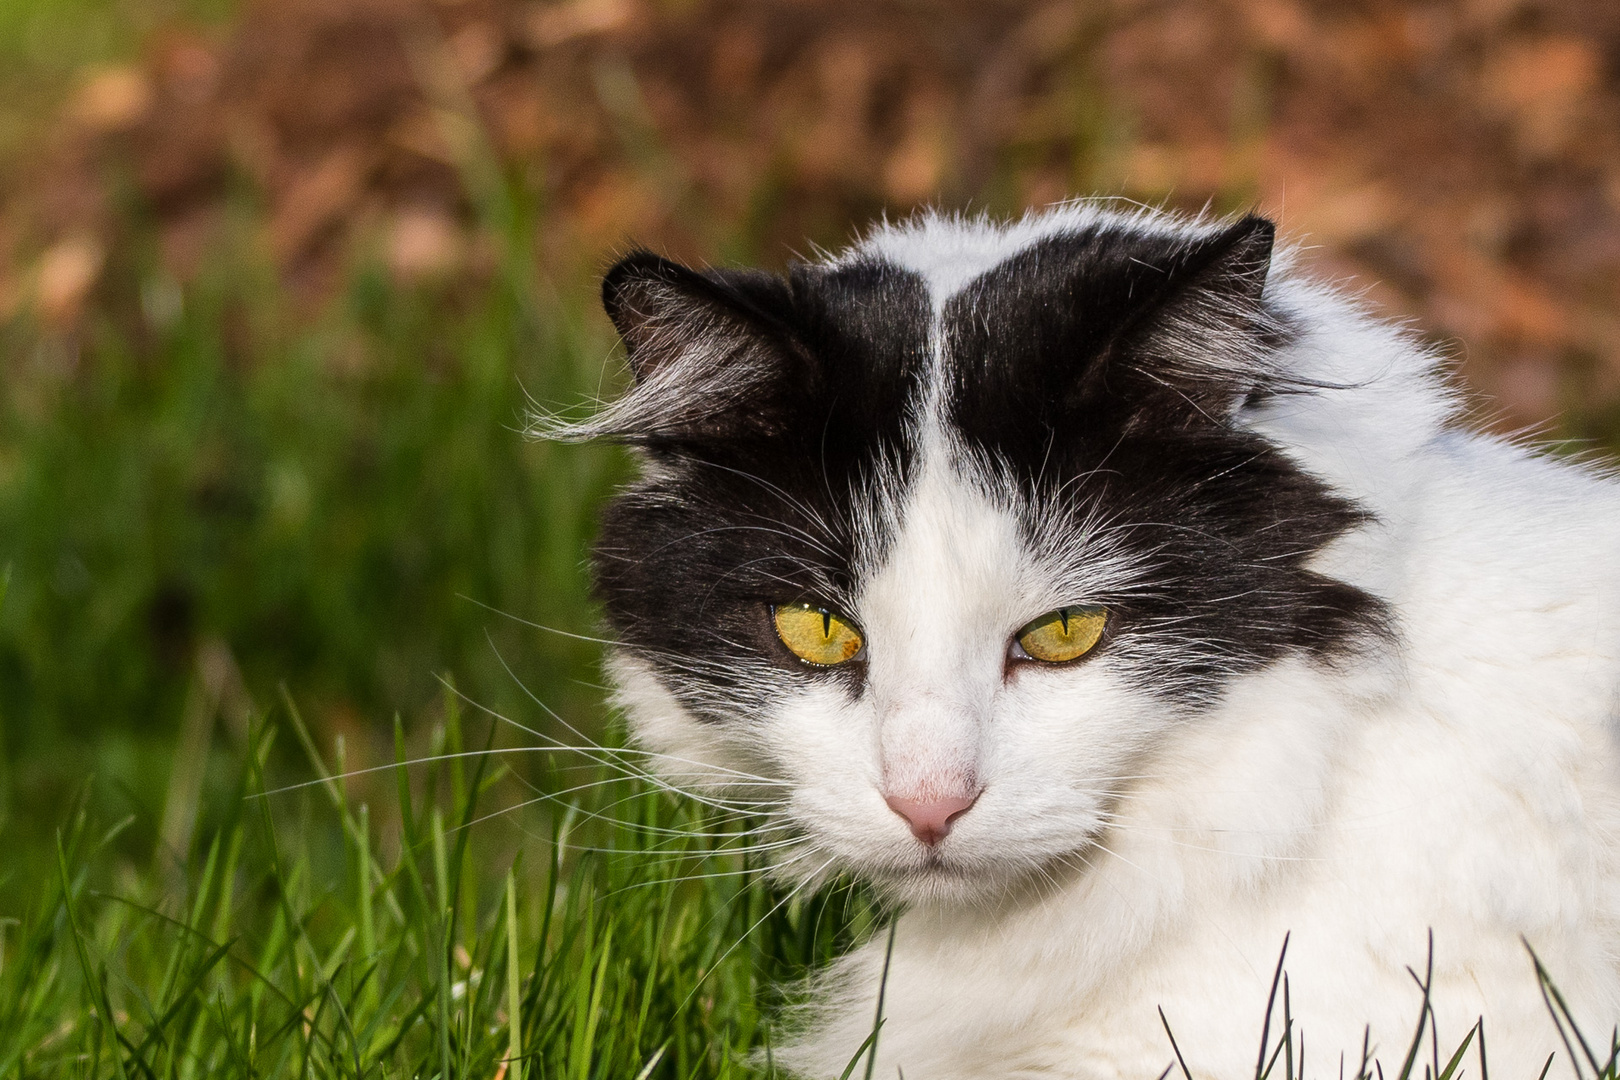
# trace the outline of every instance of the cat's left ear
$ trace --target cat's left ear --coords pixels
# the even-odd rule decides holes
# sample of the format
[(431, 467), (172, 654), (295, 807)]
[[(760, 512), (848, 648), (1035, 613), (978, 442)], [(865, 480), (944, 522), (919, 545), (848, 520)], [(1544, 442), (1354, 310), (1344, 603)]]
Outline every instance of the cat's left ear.
[(588, 421), (540, 431), (549, 437), (573, 440), (602, 437), (648, 446), (703, 442), (771, 428), (777, 414), (774, 405), (797, 374), (807, 373), (806, 357), (791, 328), (792, 296), (785, 280), (757, 271), (696, 271), (648, 252), (636, 252), (618, 262), (605, 276), (602, 289), (603, 305), (625, 344), (635, 385), (621, 398)]

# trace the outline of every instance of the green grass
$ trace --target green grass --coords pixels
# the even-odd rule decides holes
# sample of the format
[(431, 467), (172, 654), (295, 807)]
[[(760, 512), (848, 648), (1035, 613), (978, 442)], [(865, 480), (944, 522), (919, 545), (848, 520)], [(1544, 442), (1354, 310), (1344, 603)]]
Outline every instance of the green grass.
[[(805, 974), (874, 926), (878, 911), (848, 887), (812, 896), (780, 894), (759, 882), (744, 846), (747, 823), (707, 812), (638, 778), (634, 758), (598, 753), (463, 754), (460, 712), (452, 696), (429, 763), (385, 770), (395, 789), (385, 828), (318, 756), (290, 701), (279, 709), (280, 725), (257, 728), (230, 807), (184, 865), (109, 873), (122, 823), (107, 827), (79, 809), (57, 840), (57, 868), (23, 918), (9, 923), (0, 980), (0, 1077), (409, 1076), (494, 1077), (513, 1054), (527, 1077), (750, 1076), (766, 1072), (756, 1051), (768, 1053), (773, 985)], [(277, 791), (269, 776), (279, 735), (306, 747), (320, 782)], [(511, 804), (520, 776), (574, 795), (529, 806)]]

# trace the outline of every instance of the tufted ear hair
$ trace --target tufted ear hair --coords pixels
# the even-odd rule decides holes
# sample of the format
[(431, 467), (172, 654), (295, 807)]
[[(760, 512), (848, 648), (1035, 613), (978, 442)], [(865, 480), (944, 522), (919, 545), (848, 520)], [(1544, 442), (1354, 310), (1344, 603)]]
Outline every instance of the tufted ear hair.
[(1249, 395), (1278, 389), (1269, 359), (1284, 330), (1262, 300), (1277, 230), (1269, 221), (1251, 214), (1223, 230), (1144, 259), (1135, 255), (1114, 284), (1124, 290), (1123, 304), (1117, 297), (1112, 326), (1093, 345), (1095, 352), (1063, 397), (1073, 407), (1096, 401), (1099, 395), (1123, 395), (1136, 404), (1131, 423), (1156, 427), (1225, 422), (1238, 401)]
[(619, 261), (605, 276), (602, 288), (603, 305), (625, 344), (634, 384), (624, 396), (585, 422), (543, 427), (539, 434), (570, 441), (604, 437), (657, 449), (770, 433), (779, 423), (784, 402), (811, 375), (807, 355), (792, 327), (793, 296), (785, 280), (759, 271), (696, 271), (646, 251), (638, 251)]
[(1097, 390), (1100, 383), (1134, 382), (1133, 392), (1147, 405), (1157, 399), (1166, 408), (1210, 419), (1226, 417), (1237, 397), (1270, 388), (1269, 354), (1282, 329), (1262, 302), (1274, 245), (1275, 227), (1269, 220), (1250, 214), (1221, 231), (1167, 253), (1151, 262), (1139, 263), (1130, 287), (1132, 301), (1098, 356), (1073, 390), (1082, 397)]

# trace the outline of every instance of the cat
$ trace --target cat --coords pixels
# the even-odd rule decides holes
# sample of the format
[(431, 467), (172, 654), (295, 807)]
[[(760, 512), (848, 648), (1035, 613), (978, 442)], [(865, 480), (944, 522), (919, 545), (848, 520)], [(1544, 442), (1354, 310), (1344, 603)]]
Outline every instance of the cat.
[(1284, 935), (1291, 1015), (1317, 1072), (1358, 1066), (1365, 1045), (1391, 1076), (1399, 1069), (1424, 999), (1414, 976), (1432, 963), (1433, 1021), (1442, 1046), (1456, 1046), (1482, 1015), (1497, 1076), (1534, 1076), (1561, 1042), (1532, 966), (1533, 947), (1580, 1021), (1602, 1041), (1620, 1014), (1620, 484), (1603, 470), (1465, 429), (1461, 399), (1436, 353), (1306, 272), (1264, 217), (1193, 218), (1084, 200), (1005, 222), (932, 212), (877, 228), (846, 251), (775, 274), (689, 267), (636, 251), (605, 275), (602, 299), (626, 347), (634, 386), (589, 420), (550, 428), (553, 438), (613, 438), (636, 448), (641, 474), (606, 506), (592, 571), (615, 640), (608, 665), (634, 737), (675, 785), (763, 813), (781, 841), (774, 873), (807, 888), (843, 873), (865, 879), (904, 914), (815, 982), (800, 1034), (773, 1059), (800, 1077), (838, 1077), (870, 1033), (884, 982), (874, 1075), (919, 1080), (990, 1077), (1157, 1077), (1175, 1061), (1166, 1026), (1196, 1077), (1250, 1078)]

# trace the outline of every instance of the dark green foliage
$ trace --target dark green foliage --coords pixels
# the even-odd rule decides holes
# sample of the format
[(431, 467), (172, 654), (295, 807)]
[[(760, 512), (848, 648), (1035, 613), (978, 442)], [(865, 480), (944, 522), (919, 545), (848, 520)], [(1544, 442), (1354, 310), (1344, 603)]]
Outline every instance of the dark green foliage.
[[(184, 290), (141, 268), (114, 268), (107, 301), (81, 339), (65, 341), (18, 323), (0, 330), (0, 563), (14, 569), (0, 624), (0, 720), (12, 783), (0, 786), (0, 815), (42, 847), (66, 797), (94, 766), (109, 784), (97, 789), (104, 814), (144, 811), (124, 850), (138, 850), (163, 814), (177, 729), (206, 657), (240, 671), (247, 693), (224, 728), (241, 752), (247, 703), (265, 706), (283, 681), (306, 703), (318, 730), (344, 732), (370, 760), (387, 751), (383, 719), (397, 712), (416, 733), (437, 709), (436, 673), (449, 671), (477, 702), (510, 709), (525, 697), (506, 664), (545, 690), (547, 705), (599, 730), (594, 644), (525, 625), (524, 620), (587, 636), (595, 629), (581, 566), (598, 500), (623, 472), (622, 458), (609, 447), (552, 447), (521, 435), (530, 406), (574, 405), (599, 392), (610, 338), (566, 309), (538, 300), (518, 261), (487, 286), (398, 288), (362, 267), (347, 299), (311, 325), (291, 318), (255, 269), (220, 255), (218, 268)], [(209, 798), (223, 797), (228, 769), (219, 759), (209, 768)]]

